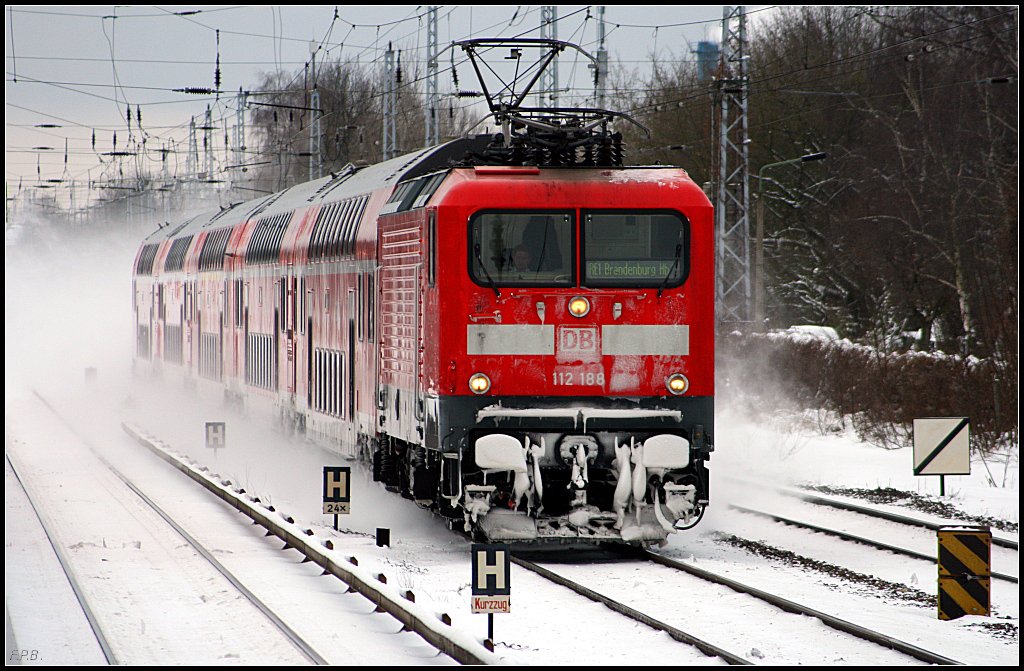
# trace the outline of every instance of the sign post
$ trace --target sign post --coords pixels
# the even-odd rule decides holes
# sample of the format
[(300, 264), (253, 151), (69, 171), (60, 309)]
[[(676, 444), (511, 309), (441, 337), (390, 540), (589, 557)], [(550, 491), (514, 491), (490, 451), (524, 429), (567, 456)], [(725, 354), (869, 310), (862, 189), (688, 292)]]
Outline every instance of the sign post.
[(334, 529), (338, 531), (338, 514), (350, 514), (351, 480), (350, 476), (351, 468), (346, 466), (335, 467), (325, 466), (323, 470), (323, 514), (334, 514)]
[(940, 495), (945, 496), (945, 475), (970, 475), (970, 463), (969, 418), (924, 418), (913, 420), (913, 449), (914, 475), (940, 475)]
[(473, 544), (471, 549), (472, 561), (472, 578), (471, 613), (488, 613), (488, 639), (493, 642), (494, 638), (494, 613), (510, 613), (510, 577), (511, 555), (509, 546), (504, 544)]

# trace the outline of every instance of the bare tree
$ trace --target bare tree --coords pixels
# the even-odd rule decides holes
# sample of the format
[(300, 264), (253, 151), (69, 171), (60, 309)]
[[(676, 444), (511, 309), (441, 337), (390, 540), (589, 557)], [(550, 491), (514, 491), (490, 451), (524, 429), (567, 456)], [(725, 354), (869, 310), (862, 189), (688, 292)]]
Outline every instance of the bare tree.
[[(251, 118), (258, 140), (254, 163), (262, 163), (258, 176), (261, 190), (273, 191), (307, 180), (309, 176), (309, 147), (315, 112), (311, 105), (311, 91), (319, 91), (320, 143), (323, 173), (339, 170), (348, 163), (363, 164), (378, 162), (382, 159), (381, 143), (386, 89), (392, 85), (397, 93), (397, 122), (398, 148), (401, 153), (413, 151), (423, 145), (423, 65), (406, 59), (395, 72), (386, 73), (381, 66), (366, 66), (350, 61), (330, 61), (316, 65), (315, 82), (306, 68), (293, 73), (277, 72), (266, 74), (251, 96)], [(460, 136), (468, 127), (465, 111), (450, 103), (441, 112), (441, 139)]]

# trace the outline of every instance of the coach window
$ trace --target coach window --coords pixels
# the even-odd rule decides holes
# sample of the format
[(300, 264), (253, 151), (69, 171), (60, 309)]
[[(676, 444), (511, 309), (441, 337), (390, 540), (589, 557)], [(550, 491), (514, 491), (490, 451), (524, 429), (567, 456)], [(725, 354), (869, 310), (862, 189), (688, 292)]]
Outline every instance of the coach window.
[(473, 281), (482, 286), (538, 286), (561, 287), (574, 285), (574, 217), (568, 212), (489, 211), (475, 214), (470, 220), (469, 264)]
[(246, 295), (245, 294), (246, 290), (243, 285), (243, 280), (237, 279), (235, 282), (235, 297), (236, 301), (235, 306), (235, 323), (236, 327), (241, 328), (244, 326), (244, 321), (243, 316)]
[(299, 335), (305, 334), (305, 324), (307, 308), (306, 285), (306, 281), (304, 277), (299, 280), (298, 296), (295, 297), (296, 302), (296, 308), (298, 312), (297, 323)]
[(365, 333), (365, 314), (363, 278), (363, 273), (357, 273), (357, 280), (355, 302), (355, 307), (358, 312), (358, 316), (356, 320), (358, 339), (361, 343), (364, 339)]
[(370, 342), (374, 342), (374, 293), (377, 289), (373, 274), (367, 274), (367, 338)]
[(583, 212), (582, 250), (583, 285), (591, 287), (629, 287), (668, 288), (680, 286), (688, 275), (689, 222), (680, 213), (668, 211), (604, 211), (606, 212)]

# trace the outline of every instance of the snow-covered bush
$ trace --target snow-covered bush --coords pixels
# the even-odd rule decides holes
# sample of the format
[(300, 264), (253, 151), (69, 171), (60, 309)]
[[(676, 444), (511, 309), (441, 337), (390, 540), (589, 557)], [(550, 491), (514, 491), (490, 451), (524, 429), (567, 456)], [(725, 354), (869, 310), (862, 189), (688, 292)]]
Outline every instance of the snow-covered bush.
[(1016, 440), (1018, 425), (1016, 375), (996, 360), (918, 352), (888, 353), (843, 339), (822, 336), (826, 331), (802, 329), (779, 333), (742, 335), (734, 331), (718, 346), (719, 391), (726, 395), (744, 394), (751, 405), (766, 409), (773, 407), (824, 408), (849, 421), (862, 439), (888, 449), (905, 445), (912, 439), (910, 429), (915, 418), (953, 416), (970, 417), (973, 445), (986, 452), (1008, 433)]

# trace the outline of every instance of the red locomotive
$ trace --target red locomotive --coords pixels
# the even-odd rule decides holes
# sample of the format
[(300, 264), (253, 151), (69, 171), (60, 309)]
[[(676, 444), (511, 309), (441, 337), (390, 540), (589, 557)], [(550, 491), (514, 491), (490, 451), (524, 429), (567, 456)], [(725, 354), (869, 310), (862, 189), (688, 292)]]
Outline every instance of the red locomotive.
[(575, 109), (575, 123), (519, 109), (503, 135), (454, 141), (361, 169), (354, 168), (159, 230), (144, 241), (135, 263), (136, 359), (160, 366), (172, 364), (194, 379), (218, 385), (245, 404), (278, 413), (287, 426), (350, 457), (370, 460), (375, 479), (483, 539), (517, 542), (662, 541), (670, 531), (696, 524), (708, 503), (707, 461), (713, 448), (714, 332), (713, 218), (709, 200), (681, 168), (619, 166), (620, 136), (586, 123), (599, 112)]

